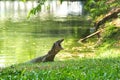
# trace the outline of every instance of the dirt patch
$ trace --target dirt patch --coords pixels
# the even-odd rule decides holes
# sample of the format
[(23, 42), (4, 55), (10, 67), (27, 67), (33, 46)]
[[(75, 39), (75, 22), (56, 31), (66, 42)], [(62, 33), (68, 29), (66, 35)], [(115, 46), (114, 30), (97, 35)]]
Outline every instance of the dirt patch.
[(58, 58), (60, 60), (64, 60), (73, 59), (86, 58), (92, 58), (96, 56), (96, 54), (94, 53), (76, 53), (72, 54), (74, 53), (65, 52), (60, 54), (59, 54), (55, 57)]

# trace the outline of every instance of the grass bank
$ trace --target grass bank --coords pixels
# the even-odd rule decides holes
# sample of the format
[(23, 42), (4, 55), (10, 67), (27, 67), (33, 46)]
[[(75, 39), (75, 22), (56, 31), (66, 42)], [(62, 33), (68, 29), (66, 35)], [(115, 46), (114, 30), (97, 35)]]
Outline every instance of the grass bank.
[(3, 70), (1, 70), (0, 77), (1, 80), (116, 80), (120, 79), (120, 57), (116, 58), (109, 58), (99, 59), (101, 58), (95, 59), (88, 59), (74, 60), (68, 61), (56, 62), (48, 63), (32, 64), (21, 64), (9, 67)]

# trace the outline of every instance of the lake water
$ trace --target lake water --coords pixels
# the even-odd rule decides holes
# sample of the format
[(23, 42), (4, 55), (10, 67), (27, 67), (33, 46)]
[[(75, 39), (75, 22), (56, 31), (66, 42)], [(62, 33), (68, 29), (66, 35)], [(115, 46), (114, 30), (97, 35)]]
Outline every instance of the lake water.
[[(34, 7), (38, 4), (37, 3), (33, 1), (29, 2), (31, 1), (25, 3), (16, 1), (0, 1), (0, 44), (0, 67), (3, 67), (18, 63), (22, 63), (34, 58), (42, 55), (48, 52), (54, 42), (62, 38), (66, 39), (65, 40), (62, 44), (64, 47), (65, 49), (65, 46), (70, 44), (70, 41), (74, 40), (78, 40), (79, 38), (89, 34), (89, 29), (86, 27), (88, 26), (81, 15), (83, 14), (82, 11), (82, 6), (80, 1), (77, 2), (66, 2), (66, 1), (56, 7), (54, 7), (53, 5), (56, 3), (57, 4), (59, 3), (57, 2), (49, 2), (50, 3), (51, 3), (52, 8), (57, 8), (50, 12), (50, 14), (54, 14), (54, 18), (53, 16), (48, 17), (48, 16), (43, 19), (43, 18), (46, 14), (48, 14), (46, 10), (44, 13), (43, 11), (45, 10), (44, 8), (46, 8), (44, 4), (43, 6), (44, 6), (41, 14), (40, 14), (29, 19), (26, 19), (27, 12), (33, 7)], [(64, 6), (68, 4), (66, 3), (69, 3), (69, 6), (65, 9), (69, 9), (70, 6), (71, 5), (75, 4), (79, 4), (78, 7), (78, 9), (77, 6), (78, 5), (75, 6), (77, 9), (75, 10), (74, 11), (70, 10), (64, 13), (60, 13), (63, 5)], [(13, 7), (16, 5), (18, 5), (18, 7)], [(45, 4), (47, 5), (48, 3), (47, 1)], [(74, 14), (76, 15), (74, 16), (70, 16)], [(50, 9), (51, 11), (51, 7), (50, 8), (48, 11), (48, 13)], [(58, 14), (59, 12), (60, 16), (58, 16)], [(64, 52), (60, 52), (63, 53), (64, 55)], [(41, 17), (42, 14), (43, 17)]]

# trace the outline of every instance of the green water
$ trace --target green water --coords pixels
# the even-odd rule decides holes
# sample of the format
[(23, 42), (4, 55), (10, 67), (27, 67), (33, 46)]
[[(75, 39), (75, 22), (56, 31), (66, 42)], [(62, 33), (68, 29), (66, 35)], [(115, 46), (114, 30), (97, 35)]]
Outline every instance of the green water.
[[(21, 63), (25, 62), (29, 60), (42, 55), (48, 52), (52, 45), (55, 41), (60, 39), (63, 38), (65, 39), (64, 43), (62, 44), (64, 47), (65, 49), (65, 42), (66, 42), (72, 39), (76, 40), (85, 35), (89, 34), (88, 31), (89, 29), (85, 28), (88, 26), (87, 24), (82, 21), (78, 20), (80, 19), (73, 18), (73, 19), (55, 20), (50, 20), (52, 19), (46, 20), (35, 19), (27, 20), (18, 20), (18, 21), (10, 19), (1, 20), (0, 23), (0, 66), (7, 66), (12, 64)], [(82, 27), (86, 27), (84, 28)]]

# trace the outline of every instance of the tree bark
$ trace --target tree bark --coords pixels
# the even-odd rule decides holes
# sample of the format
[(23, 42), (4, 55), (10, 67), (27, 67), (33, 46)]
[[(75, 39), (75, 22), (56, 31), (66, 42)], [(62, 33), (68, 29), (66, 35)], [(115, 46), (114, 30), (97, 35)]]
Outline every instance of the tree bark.
[(118, 17), (118, 13), (120, 13), (120, 8), (117, 8), (113, 9), (100, 20), (94, 23), (94, 26), (96, 30), (97, 31), (89, 35), (84, 38), (79, 40), (81, 42), (82, 42), (91, 37), (95, 35), (99, 35), (97, 36), (100, 37), (100, 34), (101, 30), (98, 30), (100, 25), (104, 24), (105, 22), (111, 19), (116, 18)]
[(100, 20), (96, 22), (95, 22), (94, 26), (96, 30), (96, 32), (99, 28), (99, 26), (103, 24), (110, 19), (115, 18), (119, 17), (118, 16), (118, 13), (120, 13), (120, 8), (117, 8), (113, 9)]

